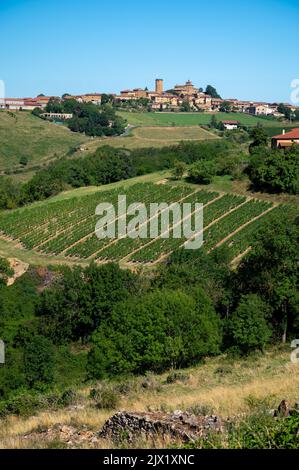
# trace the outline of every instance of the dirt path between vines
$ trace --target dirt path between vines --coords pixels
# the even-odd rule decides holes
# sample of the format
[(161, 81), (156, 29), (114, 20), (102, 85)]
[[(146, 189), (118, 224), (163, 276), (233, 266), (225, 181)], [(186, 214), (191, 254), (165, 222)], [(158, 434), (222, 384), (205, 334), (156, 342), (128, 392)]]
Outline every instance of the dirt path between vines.
[(277, 207), (278, 204), (276, 204), (271, 207), (267, 209), (263, 212), (245, 223), (232, 232), (224, 238), (208, 251), (208, 253), (217, 248), (220, 246), (237, 233), (253, 222), (257, 220), (265, 215), (276, 207)]

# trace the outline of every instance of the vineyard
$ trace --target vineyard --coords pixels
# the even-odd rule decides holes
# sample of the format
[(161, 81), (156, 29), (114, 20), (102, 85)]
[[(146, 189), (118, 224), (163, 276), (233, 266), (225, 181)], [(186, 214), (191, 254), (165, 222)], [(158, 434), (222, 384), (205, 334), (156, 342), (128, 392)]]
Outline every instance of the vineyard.
[[(227, 194), (201, 190), (194, 186), (145, 183), (139, 183), (129, 187), (97, 192), (92, 194), (24, 208), (0, 214), (1, 237), (12, 240), (16, 244), (21, 244), (24, 249), (47, 255), (63, 257), (69, 260), (83, 260), (100, 262), (114, 261), (132, 264), (132, 263), (153, 264), (165, 258), (172, 252), (202, 233), (204, 242), (200, 249), (209, 252), (221, 246), (226, 246), (232, 259), (245, 252), (250, 245), (255, 233), (260, 226), (281, 213), (283, 206), (275, 207), (269, 202), (232, 194)], [(99, 203), (110, 203), (117, 209), (119, 195), (126, 195), (126, 206), (137, 202), (135, 214), (127, 215), (127, 236), (118, 237), (119, 218), (116, 212), (107, 223), (105, 228), (115, 226), (115, 238), (98, 238), (95, 234), (95, 228), (100, 216), (94, 213)], [(175, 203), (189, 203), (191, 210), (179, 223), (173, 218)], [(194, 231), (198, 203), (202, 204), (203, 216), (203, 228), (198, 232)], [(175, 238), (179, 225), (184, 226), (187, 222), (193, 231), (192, 235), (186, 238), (182, 236)], [(145, 206), (147, 215), (142, 223), (133, 225), (140, 205)], [(167, 209), (162, 204), (167, 202), (169, 223), (165, 228), (161, 221), (161, 216)], [(161, 204), (160, 214), (151, 215), (150, 203)], [(158, 235), (153, 238), (150, 234), (151, 223), (156, 225)]]

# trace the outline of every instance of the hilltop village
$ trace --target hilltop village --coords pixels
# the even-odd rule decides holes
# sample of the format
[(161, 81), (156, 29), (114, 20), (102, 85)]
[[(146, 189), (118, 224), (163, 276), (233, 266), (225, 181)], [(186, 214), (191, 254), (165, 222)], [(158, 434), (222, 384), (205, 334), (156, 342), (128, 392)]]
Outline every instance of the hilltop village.
[(167, 111), (180, 112), (184, 111), (213, 112), (240, 112), (258, 116), (265, 116), (284, 117), (285, 111), (294, 112), (297, 108), (287, 103), (273, 103), (239, 100), (234, 98), (222, 99), (213, 87), (208, 86), (204, 92), (202, 88), (196, 88), (189, 79), (185, 84), (176, 84), (173, 89), (164, 91), (164, 86), (163, 79), (155, 79), (155, 90), (151, 91), (146, 88), (138, 88), (121, 90), (119, 94), (95, 93), (90, 93), (78, 95), (72, 95), (66, 94), (61, 97), (39, 95), (35, 98), (4, 98), (0, 99), (0, 109), (17, 110), (26, 110), (31, 111), (36, 108), (45, 109), (50, 99), (63, 100), (74, 99), (81, 103), (92, 103), (97, 105), (101, 105), (108, 101), (119, 107), (128, 107), (140, 104), (149, 111)]

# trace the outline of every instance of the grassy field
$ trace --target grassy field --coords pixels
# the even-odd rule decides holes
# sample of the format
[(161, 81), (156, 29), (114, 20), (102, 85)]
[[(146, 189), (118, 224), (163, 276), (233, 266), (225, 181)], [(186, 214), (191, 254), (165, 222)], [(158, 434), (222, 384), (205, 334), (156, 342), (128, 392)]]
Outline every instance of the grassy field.
[(284, 128), (289, 127), (289, 122), (282, 123), (277, 120), (270, 120), (241, 113), (201, 113), (197, 112), (189, 113), (158, 113), (151, 112), (139, 113), (120, 111), (119, 114), (126, 119), (131, 125), (138, 126), (192, 126), (207, 125), (210, 123), (212, 115), (214, 115), (218, 121), (221, 120), (237, 120), (241, 123), (248, 126), (255, 126), (259, 123), (265, 127), (274, 128), (279, 132), (279, 130)]
[(219, 139), (219, 137), (213, 133), (203, 129), (198, 126), (171, 127), (163, 126), (147, 126), (143, 127), (138, 127), (130, 131), (129, 135), (116, 137), (95, 138), (84, 145), (85, 152), (77, 151), (76, 156), (80, 156), (94, 152), (98, 147), (106, 145), (119, 148), (133, 149), (137, 148), (160, 147), (174, 145), (185, 140), (195, 140), (199, 141), (204, 140)]
[[(107, 419), (119, 409), (130, 411), (162, 411), (172, 412), (177, 409), (190, 411), (194, 413), (217, 414), (224, 418), (237, 416), (241, 414), (248, 415), (261, 403), (266, 403), (269, 409), (276, 408), (282, 399), (286, 399), (291, 403), (298, 402), (299, 376), (299, 366), (290, 361), (290, 348), (270, 350), (263, 355), (257, 354), (241, 359), (231, 359), (225, 356), (206, 359), (202, 365), (179, 371), (182, 379), (171, 383), (167, 383), (168, 372), (161, 375), (151, 375), (147, 377), (148, 388), (143, 388), (144, 377), (132, 378), (125, 382), (127, 391), (121, 395), (119, 404), (116, 410), (97, 409), (89, 396), (90, 391), (96, 384), (78, 390), (81, 406), (76, 409), (45, 410), (30, 417), (8, 417), (2, 424), (0, 432), (0, 448), (40, 448), (53, 446), (54, 443), (43, 440), (43, 431), (58, 425), (72, 425), (79, 429), (83, 426), (94, 432), (99, 431)], [(116, 446), (108, 440), (101, 439), (94, 446), (100, 448), (112, 448)], [(91, 445), (83, 442), (80, 447), (88, 447)], [(110, 385), (113, 389), (115, 385), (112, 381)], [(54, 445), (59, 446), (57, 440)]]
[(51, 123), (40, 119), (27, 112), (14, 112), (0, 111), (0, 172), (6, 170), (11, 170), (22, 167), (19, 163), (21, 157), (27, 157), (28, 163), (26, 170), (35, 165), (41, 165), (66, 153), (71, 149), (76, 147), (90, 139), (81, 134), (76, 134), (71, 132), (64, 126)]
[(133, 133), (137, 140), (145, 141), (158, 142), (164, 141), (171, 142), (177, 142), (181, 140), (208, 140), (218, 138), (213, 133), (199, 127), (191, 126), (190, 127), (186, 126), (187, 127), (149, 127), (137, 128)]
[[(38, 169), (46, 165), (51, 161), (65, 154), (71, 149), (80, 148), (81, 144), (84, 151), (77, 150), (73, 155), (74, 158), (91, 154), (100, 146), (107, 145), (131, 149), (139, 147), (161, 147), (176, 144), (183, 140), (206, 140), (219, 138), (214, 134), (198, 127), (148, 127), (132, 129), (128, 136), (100, 138), (91, 138), (78, 133), (72, 133), (64, 126), (51, 123), (40, 119), (27, 112), (14, 112), (0, 111), (0, 174), (6, 172), (13, 172), (14, 179), (20, 182), (28, 181)], [(19, 162), (21, 157), (27, 157), (28, 163), (24, 168)]]

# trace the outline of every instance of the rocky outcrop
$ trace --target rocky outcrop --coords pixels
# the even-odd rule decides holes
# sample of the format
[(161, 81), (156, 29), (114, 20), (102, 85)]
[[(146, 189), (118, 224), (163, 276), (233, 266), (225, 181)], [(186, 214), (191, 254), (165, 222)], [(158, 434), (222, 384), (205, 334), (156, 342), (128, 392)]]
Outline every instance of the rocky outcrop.
[(100, 437), (109, 438), (115, 441), (126, 440), (131, 442), (139, 438), (145, 438), (145, 439), (158, 437), (163, 439), (178, 440), (185, 442), (193, 442), (208, 435), (210, 432), (223, 432), (221, 421), (219, 417), (214, 415), (208, 416), (196, 416), (187, 412), (178, 410), (171, 414), (159, 412), (153, 413), (138, 412), (138, 413), (122, 411), (117, 413), (107, 420), (99, 434)]
[(63, 447), (70, 448), (92, 448), (97, 446), (98, 441), (98, 437), (95, 432), (94, 432), (84, 425), (79, 429), (75, 428), (74, 426), (62, 424), (56, 424), (49, 428), (39, 429), (24, 435), (22, 439), (29, 441), (39, 442), (40, 444), (43, 443), (42, 447), (48, 447), (48, 444), (52, 442), (61, 442), (63, 445)]

